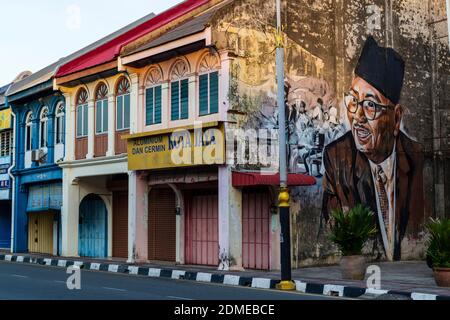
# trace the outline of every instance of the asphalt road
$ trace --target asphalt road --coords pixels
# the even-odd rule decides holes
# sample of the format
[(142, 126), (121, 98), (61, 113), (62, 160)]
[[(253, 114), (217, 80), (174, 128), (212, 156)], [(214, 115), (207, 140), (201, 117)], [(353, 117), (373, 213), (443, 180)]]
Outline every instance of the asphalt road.
[(68, 290), (66, 283), (69, 276), (64, 268), (4, 262), (0, 262), (0, 300), (319, 300), (334, 300), (338, 298), (292, 292), (282, 292), (271, 290), (257, 289), (196, 282), (184, 280), (179, 280), (120, 274), (113, 274), (105, 272), (81, 270), (81, 290)]

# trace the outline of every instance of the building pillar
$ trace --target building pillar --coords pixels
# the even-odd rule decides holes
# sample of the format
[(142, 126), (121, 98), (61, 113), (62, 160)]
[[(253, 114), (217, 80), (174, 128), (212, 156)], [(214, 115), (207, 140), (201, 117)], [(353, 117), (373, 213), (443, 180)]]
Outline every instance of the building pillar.
[(128, 195), (129, 199), (128, 214), (128, 263), (143, 262), (148, 260), (148, 198), (147, 200), (148, 192), (148, 188), (146, 176), (139, 175), (136, 171), (129, 172), (129, 184)]
[(14, 191), (13, 212), (12, 248), (12, 253), (23, 253), (28, 251), (28, 217), (26, 212), (28, 191), (26, 186), (21, 183), (20, 176), (15, 178), (13, 193)]
[(137, 132), (138, 128), (138, 121), (137, 117), (138, 113), (138, 107), (139, 105), (138, 100), (140, 96), (139, 93), (139, 78), (137, 74), (131, 74), (129, 75), (131, 83), (130, 98), (130, 133), (132, 134)]
[(91, 99), (88, 102), (88, 152), (86, 156), (87, 159), (91, 159), (94, 158), (94, 151), (95, 131), (95, 108), (94, 101), (95, 100)]
[[(39, 114), (36, 114), (36, 112), (33, 112), (31, 130), (31, 139), (32, 144), (31, 148), (32, 150), (36, 150), (40, 149), (40, 138), (39, 129), (40, 131), (39, 125), (40, 123)], [(31, 167), (37, 167), (39, 166), (38, 162), (32, 161)]]
[(47, 127), (48, 133), (47, 150), (48, 154), (47, 159), (47, 163), (51, 164), (55, 162), (54, 159), (55, 139), (55, 109), (53, 112), (49, 113), (48, 118), (48, 129)]
[(115, 97), (113, 93), (112, 93), (108, 95), (108, 145), (107, 149), (106, 156), (114, 156), (115, 154)]
[(231, 166), (219, 166), (218, 178), (219, 220), (219, 270), (242, 270), (242, 192), (232, 186), (231, 177)]
[(70, 173), (71, 169), (63, 169), (63, 202), (61, 210), (62, 251), (61, 255), (71, 257), (78, 256), (78, 236), (79, 214), (79, 189), (78, 182), (73, 180)]
[(64, 161), (73, 161), (75, 158), (75, 123), (76, 117), (75, 106), (71, 102), (71, 95), (68, 93), (64, 93), (65, 103), (65, 123), (64, 138), (64, 142), (65, 152)]

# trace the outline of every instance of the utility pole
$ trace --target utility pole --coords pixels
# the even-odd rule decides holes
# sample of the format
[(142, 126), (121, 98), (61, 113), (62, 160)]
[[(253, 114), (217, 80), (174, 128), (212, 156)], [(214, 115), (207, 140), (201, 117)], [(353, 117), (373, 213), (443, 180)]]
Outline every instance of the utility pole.
[(281, 290), (295, 290), (295, 284), (291, 278), (291, 264), (290, 241), (290, 222), (289, 193), (287, 181), (287, 176), (286, 123), (285, 101), (284, 78), (284, 43), (282, 34), (281, 11), (281, 0), (276, 0), (277, 31), (276, 34), (276, 59), (277, 81), (277, 103), (279, 110), (278, 114), (279, 134), (279, 160), (280, 182), (280, 187), (278, 201), (281, 230), (280, 236), (281, 254), (281, 280), (276, 287)]

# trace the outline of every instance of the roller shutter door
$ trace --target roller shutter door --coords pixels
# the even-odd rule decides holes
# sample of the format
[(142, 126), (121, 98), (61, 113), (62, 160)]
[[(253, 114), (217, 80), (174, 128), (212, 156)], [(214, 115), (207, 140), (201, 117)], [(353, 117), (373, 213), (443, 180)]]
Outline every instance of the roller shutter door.
[(169, 261), (174, 262), (176, 259), (176, 213), (175, 215), (176, 199), (173, 190), (168, 188), (162, 189), (154, 189), (150, 191), (149, 197), (148, 234), (148, 259), (152, 260)]
[(242, 197), (242, 240), (243, 268), (256, 269), (268, 270), (270, 266), (270, 197), (268, 193), (261, 191), (244, 191)]
[(113, 197), (113, 257), (124, 258), (128, 257), (128, 192), (114, 192)]
[(219, 262), (218, 225), (218, 199), (217, 192), (196, 192), (187, 198), (186, 234), (186, 263), (191, 264), (217, 266)]

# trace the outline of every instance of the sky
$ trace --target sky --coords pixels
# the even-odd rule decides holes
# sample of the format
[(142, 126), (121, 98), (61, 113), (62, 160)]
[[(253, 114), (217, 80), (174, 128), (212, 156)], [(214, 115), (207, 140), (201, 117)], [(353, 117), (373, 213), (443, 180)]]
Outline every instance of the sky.
[(115, 31), (152, 12), (157, 14), (183, 1), (181, 0), (37, 0), (2, 0), (0, 20), (1, 43), (0, 48), (0, 87), (9, 83), (21, 72), (27, 70), (35, 72)]

